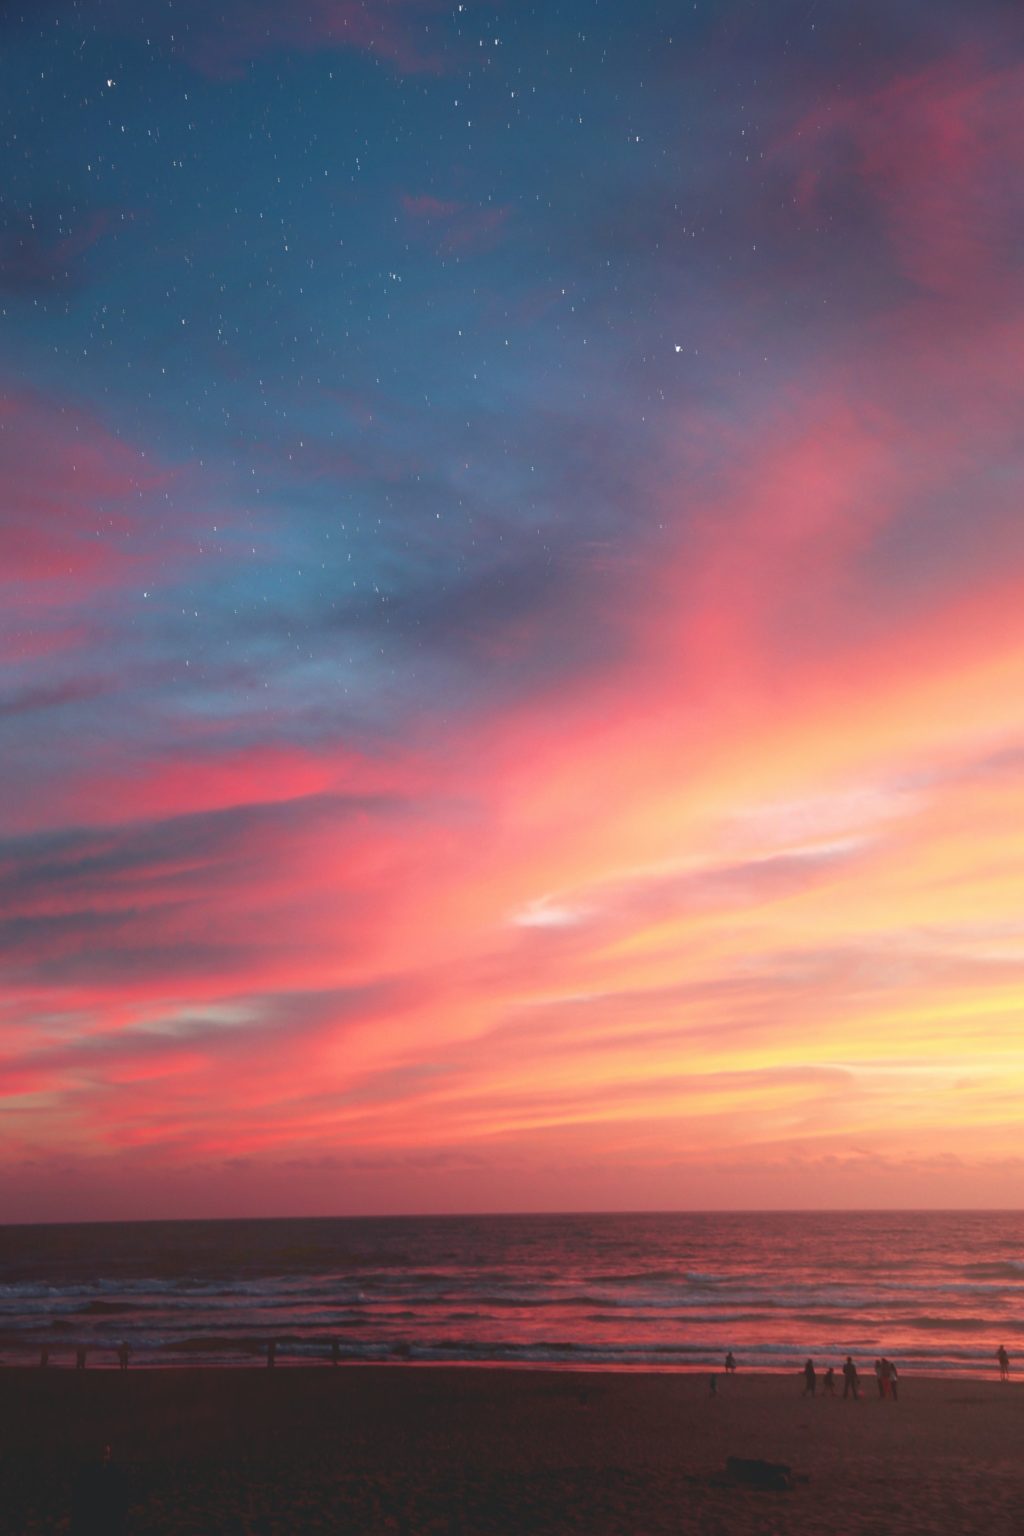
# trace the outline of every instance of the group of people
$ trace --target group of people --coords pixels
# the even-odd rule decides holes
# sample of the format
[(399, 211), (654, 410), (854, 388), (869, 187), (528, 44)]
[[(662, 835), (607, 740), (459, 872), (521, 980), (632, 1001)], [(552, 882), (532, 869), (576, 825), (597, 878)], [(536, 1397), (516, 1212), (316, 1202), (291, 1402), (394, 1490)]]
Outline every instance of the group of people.
[[(873, 1363), (879, 1397), (898, 1401), (898, 1371), (895, 1363), (885, 1357), (880, 1357)], [(841, 1369), (843, 1378), (843, 1398), (860, 1399), (860, 1377), (852, 1356), (848, 1355)], [(808, 1357), (801, 1371), (804, 1383), (803, 1396), (816, 1397), (818, 1390), (818, 1373), (812, 1358)], [(830, 1365), (822, 1375), (822, 1393), (826, 1396), (836, 1396), (836, 1372)], [(1010, 1361), (1005, 1347), (1001, 1344), (996, 1353), (1001, 1381), (1008, 1381)], [(733, 1375), (738, 1367), (732, 1350), (725, 1355), (724, 1368), (727, 1375)], [(709, 1396), (717, 1396), (718, 1380), (715, 1374), (709, 1379)]]
[[(120, 1371), (126, 1371), (132, 1351), (131, 1346), (122, 1341), (116, 1349)], [(75, 1348), (75, 1370), (80, 1371), (85, 1371), (89, 1352), (88, 1346), (80, 1345)], [(41, 1347), (38, 1362), (40, 1369), (47, 1369), (50, 1363), (51, 1350), (47, 1344)]]
[[(896, 1365), (886, 1357), (880, 1357), (873, 1363), (879, 1398), (898, 1400), (898, 1371)], [(843, 1397), (860, 1398), (858, 1370), (852, 1358), (848, 1355), (842, 1369), (844, 1380)], [(802, 1371), (804, 1382), (803, 1396), (815, 1396), (817, 1392), (817, 1373), (813, 1360), (808, 1357)], [(1009, 1357), (1004, 1345), (1000, 1345), (995, 1356), (999, 1366), (1001, 1381), (1009, 1381)], [(824, 1373), (823, 1388), (824, 1395), (834, 1396), (836, 1388), (835, 1371), (830, 1365)], [(736, 1369), (731, 1351), (726, 1360), (726, 1370)]]
[[(859, 1374), (852, 1356), (848, 1355), (842, 1367), (843, 1381), (843, 1398), (852, 1397), (856, 1399), (860, 1397)], [(808, 1357), (802, 1371), (804, 1382), (803, 1396), (817, 1396), (817, 1371), (812, 1358)], [(834, 1367), (830, 1366), (825, 1371), (822, 1379), (823, 1395), (836, 1396), (836, 1379)], [(895, 1377), (895, 1367), (891, 1366), (892, 1377)]]

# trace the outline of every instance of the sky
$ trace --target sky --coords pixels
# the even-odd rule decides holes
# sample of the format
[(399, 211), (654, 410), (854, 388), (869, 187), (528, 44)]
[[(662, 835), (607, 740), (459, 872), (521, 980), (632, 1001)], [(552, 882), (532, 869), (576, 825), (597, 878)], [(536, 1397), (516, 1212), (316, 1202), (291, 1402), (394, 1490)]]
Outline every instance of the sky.
[(4, 0), (0, 24), (0, 1220), (512, 1210), (1018, 1206), (1024, 1183), (1024, 273), (1024, 12), (1004, 0), (636, 0), (464, 0)]

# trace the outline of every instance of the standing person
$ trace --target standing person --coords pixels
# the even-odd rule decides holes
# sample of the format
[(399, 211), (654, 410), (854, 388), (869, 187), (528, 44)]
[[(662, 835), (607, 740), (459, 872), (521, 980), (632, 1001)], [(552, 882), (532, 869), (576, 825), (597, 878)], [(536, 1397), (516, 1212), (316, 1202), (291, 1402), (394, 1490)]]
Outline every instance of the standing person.
[(894, 1401), (898, 1401), (898, 1373), (896, 1365), (889, 1361), (890, 1379), (889, 1385), (891, 1396)]
[(717, 1379), (716, 1375), (712, 1374), (709, 1379), (709, 1397), (713, 1398), (717, 1397)]
[(883, 1382), (883, 1363), (881, 1358), (877, 1358), (874, 1363), (874, 1369), (879, 1397), (884, 1397), (885, 1393)]
[(812, 1397), (816, 1395), (816, 1373), (813, 1361), (810, 1357), (806, 1360), (803, 1370), (804, 1382), (805, 1382), (803, 1396), (811, 1395)]
[(879, 1363), (880, 1374), (879, 1379), (880, 1394), (882, 1398), (886, 1398), (890, 1395), (892, 1383), (892, 1369), (891, 1362), (884, 1356)]
[(331, 1347), (331, 1354), (332, 1366), (337, 1367), (340, 1362), (340, 1344), (338, 1340), (333, 1340)]
[(130, 1354), (130, 1347), (126, 1342), (122, 1342), (119, 1346), (117, 1352), (119, 1363), (119, 1368), (122, 1372), (127, 1371)]
[(274, 1368), (276, 1361), (277, 1341), (272, 1339), (268, 1342), (267, 1351), (267, 1368)]
[(823, 1380), (823, 1388), (826, 1395), (835, 1397), (835, 1376), (833, 1367), (829, 1366), (826, 1371)]
[(1000, 1376), (1001, 1381), (1009, 1381), (1009, 1356), (1004, 1346), (1000, 1345), (997, 1351), (996, 1356), (999, 1366)]
[(843, 1399), (851, 1395), (856, 1399), (859, 1398), (859, 1386), (857, 1368), (849, 1354), (843, 1367), (844, 1384)]
[(735, 1357), (730, 1349), (725, 1358), (725, 1369), (728, 1374), (736, 1373), (736, 1364)]

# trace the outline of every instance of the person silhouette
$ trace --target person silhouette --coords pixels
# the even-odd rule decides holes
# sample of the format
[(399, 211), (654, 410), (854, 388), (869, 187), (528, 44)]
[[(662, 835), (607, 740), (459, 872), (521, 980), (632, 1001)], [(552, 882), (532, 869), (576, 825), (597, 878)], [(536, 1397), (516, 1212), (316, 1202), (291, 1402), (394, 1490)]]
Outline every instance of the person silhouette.
[(736, 1373), (736, 1361), (731, 1349), (725, 1357), (725, 1369), (728, 1374)]
[(126, 1342), (122, 1342), (119, 1346), (117, 1352), (119, 1363), (119, 1368), (122, 1372), (127, 1371), (131, 1352), (130, 1347)]
[(709, 1379), (708, 1390), (708, 1394), (711, 1399), (717, 1397), (717, 1379), (716, 1375), (712, 1374)]
[(855, 1399), (859, 1398), (859, 1386), (857, 1368), (849, 1354), (843, 1367), (844, 1385), (843, 1398), (852, 1395)]
[(267, 1368), (273, 1368), (276, 1362), (277, 1340), (270, 1340), (267, 1347)]
[(340, 1344), (338, 1340), (333, 1340), (331, 1347), (331, 1354), (332, 1366), (336, 1367), (339, 1365), (341, 1353), (340, 1348)]
[(835, 1396), (835, 1375), (833, 1366), (829, 1366), (824, 1374), (823, 1383), (823, 1389), (825, 1394), (831, 1396)]
[(996, 1353), (996, 1358), (999, 1365), (1000, 1381), (1009, 1381), (1009, 1357), (1005, 1347), (1001, 1344)]
[(816, 1396), (816, 1373), (813, 1361), (809, 1356), (803, 1368), (804, 1386), (803, 1396)]

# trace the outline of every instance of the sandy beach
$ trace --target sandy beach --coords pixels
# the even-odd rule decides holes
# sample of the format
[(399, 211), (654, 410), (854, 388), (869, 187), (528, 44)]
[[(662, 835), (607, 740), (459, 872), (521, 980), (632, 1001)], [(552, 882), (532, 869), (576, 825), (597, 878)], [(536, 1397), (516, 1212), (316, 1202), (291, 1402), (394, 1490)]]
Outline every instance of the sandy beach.
[[(4, 1368), (0, 1373), (0, 1484), (4, 1488), (3, 1531), (14, 1533), (68, 1532), (76, 1476), (110, 1442), (127, 1490), (127, 1531), (143, 1536), (281, 1535), (300, 1532), (413, 1533), (702, 1533), (772, 1536), (813, 1532), (1019, 1533), (1024, 1527), (1024, 1385), (994, 1381), (904, 1380), (899, 1403), (879, 1400), (872, 1379), (859, 1401), (803, 1397), (797, 1375), (719, 1377), (717, 1398), (710, 1399), (706, 1377), (697, 1375), (372, 1366), (368, 1367), (145, 1371)], [(791, 1491), (770, 1492), (727, 1484), (722, 1476), (729, 1455), (789, 1463), (801, 1479)]]

